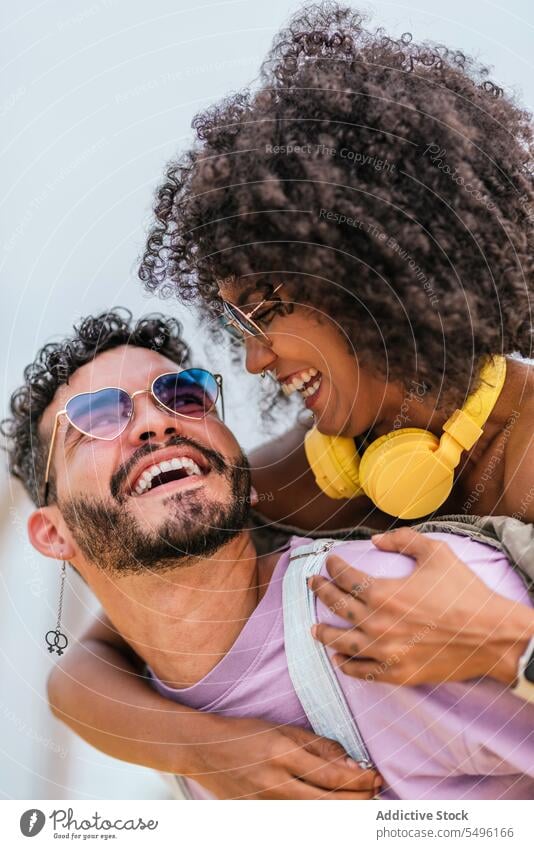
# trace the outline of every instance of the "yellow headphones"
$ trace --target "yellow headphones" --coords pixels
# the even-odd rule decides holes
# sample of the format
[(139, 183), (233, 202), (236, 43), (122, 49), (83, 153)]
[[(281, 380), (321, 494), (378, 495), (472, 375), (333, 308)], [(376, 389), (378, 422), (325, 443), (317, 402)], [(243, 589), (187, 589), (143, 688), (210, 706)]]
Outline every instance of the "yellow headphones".
[(367, 495), (382, 512), (404, 519), (413, 519), (428, 515), (441, 506), (449, 495), (453, 485), (454, 470), (459, 463), (462, 452), (472, 448), (482, 434), (482, 429), (492, 411), (504, 384), (506, 373), (506, 359), (502, 356), (495, 356), (485, 362), (480, 371), (481, 384), (461, 408), (456, 410), (444, 425), (441, 438), (420, 428), (406, 428), (394, 430), (372, 442), (360, 459), (353, 439), (348, 437), (326, 436), (313, 427), (307, 434), (305, 440), (306, 455), (319, 487), (331, 498), (338, 499)]

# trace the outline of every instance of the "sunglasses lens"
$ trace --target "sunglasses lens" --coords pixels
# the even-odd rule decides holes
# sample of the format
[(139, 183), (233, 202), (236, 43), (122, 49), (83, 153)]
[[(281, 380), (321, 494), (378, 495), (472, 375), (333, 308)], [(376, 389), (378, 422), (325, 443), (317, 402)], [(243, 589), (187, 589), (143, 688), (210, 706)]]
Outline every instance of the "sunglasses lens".
[(155, 380), (153, 386), (154, 395), (161, 404), (177, 414), (195, 418), (201, 418), (207, 415), (215, 406), (218, 395), (218, 385), (213, 373), (200, 369), (188, 369), (178, 373), (164, 374)]
[(132, 401), (127, 392), (117, 388), (107, 388), (91, 393), (84, 393), (69, 400), (66, 405), (66, 414), (72, 425), (87, 434), (95, 438), (106, 439), (112, 439), (118, 436), (124, 429), (132, 415)]

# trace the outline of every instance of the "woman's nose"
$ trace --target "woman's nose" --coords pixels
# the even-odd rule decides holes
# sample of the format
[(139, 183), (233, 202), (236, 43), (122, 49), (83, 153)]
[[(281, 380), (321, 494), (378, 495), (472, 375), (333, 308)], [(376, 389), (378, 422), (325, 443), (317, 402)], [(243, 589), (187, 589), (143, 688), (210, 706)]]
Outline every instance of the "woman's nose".
[(277, 358), (273, 349), (255, 337), (247, 337), (245, 341), (246, 351), (246, 367), (249, 372), (253, 374), (257, 374), (272, 367)]

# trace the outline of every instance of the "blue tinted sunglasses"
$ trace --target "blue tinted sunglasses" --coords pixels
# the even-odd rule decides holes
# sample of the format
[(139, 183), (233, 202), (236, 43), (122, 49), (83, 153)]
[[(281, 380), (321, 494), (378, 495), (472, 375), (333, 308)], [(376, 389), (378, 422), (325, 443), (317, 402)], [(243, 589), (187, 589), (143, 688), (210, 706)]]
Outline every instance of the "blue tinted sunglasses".
[(68, 400), (64, 408), (56, 414), (49, 450), (45, 474), (45, 484), (44, 503), (47, 504), (50, 468), (60, 415), (65, 415), (72, 426), (81, 433), (92, 438), (104, 440), (112, 440), (120, 436), (134, 416), (134, 397), (150, 392), (157, 406), (177, 416), (192, 419), (202, 419), (212, 412), (220, 395), (221, 401), (222, 417), (224, 422), (224, 404), (222, 390), (222, 376), (203, 369), (191, 368), (178, 372), (165, 373), (155, 378), (149, 389), (137, 391), (131, 394), (118, 387), (105, 387), (96, 391), (77, 394)]

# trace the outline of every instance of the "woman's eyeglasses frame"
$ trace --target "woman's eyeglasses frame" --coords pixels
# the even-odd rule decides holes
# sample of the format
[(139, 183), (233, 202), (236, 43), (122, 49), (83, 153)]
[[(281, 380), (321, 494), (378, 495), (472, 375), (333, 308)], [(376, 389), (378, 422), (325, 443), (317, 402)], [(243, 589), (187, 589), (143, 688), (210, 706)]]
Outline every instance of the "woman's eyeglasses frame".
[[(223, 312), (223, 318), (226, 325), (229, 325), (239, 332), (241, 338), (260, 338), (267, 346), (272, 347), (272, 340), (259, 326), (252, 318), (265, 304), (272, 300), (275, 294), (285, 285), (281, 283), (274, 289), (270, 295), (265, 297), (250, 311), (246, 312), (231, 302), (222, 298)], [(252, 332), (247, 326), (247, 321), (254, 329)], [(241, 316), (244, 321), (239, 321)]]

